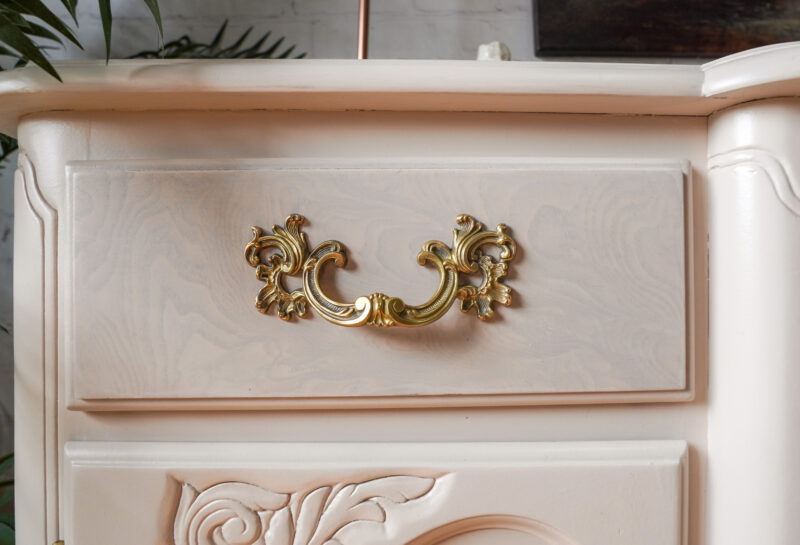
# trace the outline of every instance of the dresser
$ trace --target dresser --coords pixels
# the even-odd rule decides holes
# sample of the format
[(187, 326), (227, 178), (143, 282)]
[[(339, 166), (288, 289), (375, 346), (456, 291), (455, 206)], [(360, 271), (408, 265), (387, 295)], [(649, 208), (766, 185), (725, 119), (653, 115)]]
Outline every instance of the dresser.
[(784, 44), (737, 54), (705, 65), (339, 60), (66, 62), (59, 64), (63, 85), (33, 67), (0, 74), (0, 130), (18, 135), (21, 149), (15, 180), (15, 425), (18, 540), (21, 545), (467, 545), (491, 542), (501, 545), (793, 545), (800, 542), (800, 400), (794, 393), (800, 383), (800, 189), (796, 131), (800, 123), (800, 45)]

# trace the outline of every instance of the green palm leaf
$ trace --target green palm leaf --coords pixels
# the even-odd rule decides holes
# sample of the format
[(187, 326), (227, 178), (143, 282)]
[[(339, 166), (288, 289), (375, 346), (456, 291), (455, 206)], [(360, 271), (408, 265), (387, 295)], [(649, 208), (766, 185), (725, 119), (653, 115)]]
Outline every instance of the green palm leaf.
[(77, 46), (82, 49), (81, 45), (78, 41), (72, 30), (63, 23), (60, 18), (56, 15), (39, 0), (5, 0), (5, 3), (9, 6), (17, 9), (17, 12), (23, 15), (30, 15), (38, 18), (57, 32), (68, 39)]
[[(57, 35), (46, 27), (38, 24), (31, 21), (27, 21), (25, 33), (29, 36), (33, 36), (47, 39), (55, 42), (63, 46), (63, 43)], [(39, 44), (39, 50), (44, 48)]]
[(61, 0), (62, 3), (68, 11), (73, 20), (77, 24), (77, 18), (76, 14), (77, 2), (79, 0)]
[[(98, 0), (99, 10), (102, 24), (105, 43), (106, 55), (106, 60), (110, 60), (111, 35), (113, 18), (110, 4), (110, 0)], [(159, 7), (158, 0), (142, 0), (150, 11), (156, 24), (159, 38), (159, 47), (163, 42), (163, 26)]]
[(19, 56), (35, 64), (60, 81), (62, 81), (56, 70), (43, 54), (40, 48), (29, 37), (23, 29), (30, 30), (28, 25), (22, 26), (5, 13), (0, 11), (0, 43), (1, 43), (17, 52)]
[(106, 60), (110, 59), (112, 16), (110, 4), (110, 0), (98, 0), (99, 9), (102, 25), (105, 43), (106, 55)]
[[(284, 41), (283, 37), (276, 39), (272, 44), (267, 43), (272, 33), (267, 32), (259, 37), (250, 45), (244, 45), (253, 30), (253, 27), (247, 29), (230, 45), (223, 47), (228, 21), (225, 21), (210, 42), (206, 43), (197, 41), (186, 35), (164, 44), (160, 50), (153, 50), (143, 51), (132, 56), (129, 58), (185, 58), (206, 59), (229, 58), (289, 58), (295, 50), (294, 44), (281, 51)], [(307, 54), (301, 53), (293, 56), (293, 58), (303, 58)]]
[(143, 0), (151, 12), (158, 29), (160, 40), (163, 40), (163, 30), (161, 16), (159, 6), (157, 0)]
[[(0, 512), (0, 545), (14, 545), (15, 541), (15, 518), (13, 513)], [(13, 487), (14, 483), (13, 479), (9, 479), (0, 481), (0, 509), (4, 509), (7, 504), (13, 502), (14, 492)], [(13, 453), (0, 457), (0, 477), (10, 469), (13, 463)]]
[[(66, 38), (80, 48), (82, 47), (71, 29), (40, 0), (4, 0), (0, 6), (0, 51), (18, 59), (18, 65), (29, 62), (35, 64), (60, 81), (60, 77), (55, 69), (42, 52), (48, 47), (35, 42), (35, 37), (62, 44), (60, 36)], [(72, 15), (77, 0), (63, 0)], [(41, 23), (35, 21), (29, 18), (38, 19)]]
[(0, 545), (15, 545), (15, 532), (14, 528), (3, 522), (0, 522)]
[(12, 467), (14, 458), (13, 452), (0, 457), (0, 476), (1, 476)]

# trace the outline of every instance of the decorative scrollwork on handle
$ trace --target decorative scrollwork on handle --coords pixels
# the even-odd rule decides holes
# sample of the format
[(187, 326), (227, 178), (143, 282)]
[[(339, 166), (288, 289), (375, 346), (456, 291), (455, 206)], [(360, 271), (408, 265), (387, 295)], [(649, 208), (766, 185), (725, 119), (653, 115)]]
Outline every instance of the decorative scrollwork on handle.
[[(377, 293), (359, 297), (352, 303), (339, 302), (325, 294), (320, 285), (320, 275), (326, 264), (332, 262), (339, 267), (345, 266), (347, 259), (345, 247), (338, 241), (325, 241), (309, 252), (306, 236), (300, 230), (305, 218), (293, 213), (286, 220), (285, 227), (273, 226), (273, 234), (265, 235), (260, 227), (253, 227), (253, 238), (246, 247), (245, 255), (249, 264), (255, 268), (257, 278), (266, 283), (256, 298), (256, 306), (260, 312), (267, 313), (273, 304), (277, 304), (279, 317), (289, 321), (293, 314), (305, 317), (307, 304), (328, 321), (342, 326), (417, 327), (434, 322), (446, 313), (457, 298), (461, 301), (461, 311), (466, 312), (474, 308), (479, 319), (486, 320), (494, 314), (492, 303), (511, 304), (511, 289), (502, 282), (516, 253), (516, 245), (504, 224), (499, 224), (494, 231), (485, 230), (483, 225), (467, 214), (457, 216), (452, 248), (437, 240), (426, 242), (416, 258), (420, 265), (433, 265), (439, 271), (439, 286), (431, 298), (421, 305), (408, 305), (399, 298)], [(283, 286), (281, 276), (302, 274), (303, 288), (290, 292)], [(483, 276), (480, 284), (460, 283), (464, 276), (479, 273)], [(498, 260), (481, 249), (489, 244), (500, 248)]]

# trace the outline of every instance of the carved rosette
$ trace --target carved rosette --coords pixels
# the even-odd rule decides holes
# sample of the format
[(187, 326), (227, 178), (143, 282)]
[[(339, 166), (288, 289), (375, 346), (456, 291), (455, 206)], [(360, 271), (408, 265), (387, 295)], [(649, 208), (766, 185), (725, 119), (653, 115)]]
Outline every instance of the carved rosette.
[(346, 545), (341, 530), (354, 524), (387, 522), (387, 511), (398, 505), (422, 498), (432, 490), (436, 479), (426, 477), (399, 475), (378, 478), (358, 483), (339, 483), (287, 494), (274, 492), (251, 484), (239, 482), (223, 482), (199, 492), (188, 483), (184, 483), (173, 527), (175, 545)]
[[(359, 297), (352, 303), (339, 302), (326, 295), (320, 286), (320, 275), (325, 265), (331, 261), (338, 267), (346, 266), (346, 250), (339, 241), (325, 241), (309, 252), (305, 236), (299, 229), (305, 219), (296, 213), (287, 218), (285, 228), (273, 226), (273, 235), (264, 235), (260, 228), (253, 227), (254, 236), (244, 251), (249, 264), (256, 268), (257, 279), (267, 282), (256, 299), (256, 307), (265, 314), (273, 303), (277, 303), (279, 316), (288, 321), (293, 314), (304, 317), (307, 304), (328, 321), (342, 326), (417, 327), (431, 323), (446, 313), (457, 298), (461, 301), (461, 311), (466, 312), (473, 308), (481, 320), (489, 319), (494, 312), (492, 305), (496, 302), (508, 306), (511, 302), (511, 289), (500, 281), (508, 274), (508, 267), (516, 253), (516, 246), (504, 224), (498, 225), (495, 231), (487, 231), (482, 224), (465, 213), (457, 217), (452, 248), (440, 241), (430, 241), (424, 244), (417, 258), (418, 264), (434, 266), (439, 272), (439, 286), (431, 298), (421, 305), (408, 305), (400, 299), (379, 292)], [(290, 293), (282, 285), (281, 274), (293, 275), (302, 272), (303, 288)], [(481, 273), (482, 281), (478, 286), (460, 282), (465, 276)], [(492, 245), (500, 249), (499, 258), (483, 253), (483, 248)]]

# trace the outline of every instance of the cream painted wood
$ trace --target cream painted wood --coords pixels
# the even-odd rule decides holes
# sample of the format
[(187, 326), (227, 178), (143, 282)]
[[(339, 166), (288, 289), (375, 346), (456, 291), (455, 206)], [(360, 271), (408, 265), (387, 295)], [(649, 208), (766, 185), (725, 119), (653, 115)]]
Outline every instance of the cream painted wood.
[(485, 529), (472, 531), (452, 537), (447, 538), (443, 541), (438, 541), (436, 545), (482, 545), (488, 542), (501, 542), (507, 545), (547, 545), (548, 542), (543, 539), (533, 536), (517, 530), (503, 529)]
[[(709, 242), (711, 315), (710, 346), (712, 360), (709, 399), (709, 428), (710, 484), (709, 533), (711, 543), (746, 542), (794, 543), (800, 541), (800, 470), (797, 453), (800, 449), (797, 423), (800, 418), (800, 397), (796, 394), (800, 373), (797, 363), (800, 350), (798, 305), (800, 266), (797, 249), (800, 244), (800, 207), (796, 129), (800, 120), (800, 101), (795, 98), (764, 101), (742, 106), (714, 115), (709, 132), (710, 174)], [(738, 517), (748, 521), (734, 529), (729, 521)]]
[[(209, 113), (47, 113), (26, 120), (20, 129), (23, 142), (38, 142), (28, 153), (37, 166), (36, 182), (47, 201), (64, 210), (65, 164), (76, 159), (109, 160), (144, 158), (151, 162), (175, 156), (175, 142), (181, 142), (181, 158), (192, 161), (238, 157), (240, 161), (268, 157), (343, 157), (374, 161), (375, 156), (418, 157), (496, 157), (501, 155), (578, 158), (592, 156), (618, 157), (621, 148), (632, 157), (671, 160), (680, 156), (691, 160), (693, 180), (704, 181), (705, 120), (692, 118), (527, 115), (512, 117), (487, 114), (403, 114), (372, 112), (314, 113), (293, 112)], [(193, 412), (88, 413), (65, 410), (66, 391), (63, 372), (59, 376), (59, 445), (70, 439), (93, 440), (274, 442), (279, 441), (507, 441), (686, 439), (691, 445), (689, 543), (700, 543), (703, 527), (703, 484), (705, 460), (705, 435), (704, 282), (704, 227), (693, 229), (698, 267), (691, 287), (702, 295), (690, 299), (700, 317), (688, 331), (697, 337), (698, 372), (689, 371), (690, 388), (696, 378), (698, 400), (688, 404), (648, 404), (635, 407), (596, 405), (589, 407), (540, 407), (532, 411), (514, 407), (519, 401), (511, 397), (503, 409), (320, 412), (316, 411), (242, 412), (209, 411)], [(692, 186), (694, 201), (704, 203), (703, 182)], [(703, 226), (702, 206), (695, 209), (694, 223)], [(62, 319), (67, 306), (61, 289), (59, 309)], [(64, 354), (64, 326), (60, 327), (59, 353)], [(24, 330), (17, 329), (18, 343), (29, 337)], [(205, 402), (200, 400), (184, 409), (202, 408)], [(213, 141), (204, 136), (214, 130), (220, 139)], [(25, 543), (26, 528), (20, 528), (20, 542)], [(665, 141), (665, 132), (676, 137)], [(59, 255), (66, 255), (65, 247), (59, 248)], [(60, 528), (66, 521), (62, 510)], [(600, 395), (591, 401), (602, 402)]]
[[(593, 156), (619, 157), (620, 148), (640, 162), (657, 157), (667, 162), (683, 156), (693, 163), (693, 180), (704, 180), (704, 119), (687, 118), (526, 115), (511, 117), (486, 114), (400, 114), (375, 112), (315, 113), (291, 112), (212, 113), (61, 113), (29, 117), (21, 128), (22, 141), (42, 144), (28, 147), (32, 161), (37, 165), (36, 183), (47, 200), (63, 211), (66, 163), (76, 160), (164, 159), (176, 156), (175, 142), (180, 142), (180, 157), (192, 161), (238, 157), (239, 161), (269, 157), (343, 157), (374, 161), (375, 156), (418, 157), (496, 157), (501, 155), (582, 158)], [(702, 316), (690, 330), (690, 336), (697, 332), (699, 373), (689, 372), (690, 385), (697, 378), (699, 401), (689, 404), (647, 404), (635, 408), (605, 406), (523, 409), (513, 407), (520, 401), (509, 396), (506, 409), (478, 409), (397, 411), (291, 412), (193, 412), (89, 413), (65, 410), (66, 391), (63, 372), (59, 376), (59, 445), (71, 439), (143, 441), (353, 441), (522, 441), (645, 439), (687, 439), (691, 442), (689, 531), (691, 543), (698, 543), (703, 530), (703, 485), (705, 441), (704, 384), (704, 296), (689, 299)], [(693, 229), (700, 263), (692, 288), (702, 294), (704, 229)], [(694, 200), (703, 202), (703, 184), (693, 186)], [(60, 290), (59, 310), (62, 325), (67, 304)], [(64, 354), (64, 326), (59, 328), (59, 353)], [(204, 136), (215, 130), (220, 139), (213, 141)], [(200, 400), (184, 409), (202, 408), (205, 402)], [(16, 329), (21, 342), (28, 338), (24, 330)], [(694, 222), (703, 225), (703, 217), (695, 212)], [(58, 526), (63, 529), (66, 515), (62, 512)], [(60, 246), (59, 255), (66, 255), (66, 246)], [(20, 528), (21, 543), (27, 529)], [(664, 141), (667, 132), (676, 137)], [(591, 402), (604, 402), (600, 395)]]
[(56, 363), (55, 311), (56, 267), (55, 263), (56, 213), (43, 198), (37, 186), (35, 169), (26, 155), (22, 151), (19, 156), (19, 167), (15, 174), (15, 245), (25, 248), (25, 252), (15, 252), (14, 268), (14, 289), (18, 302), (14, 307), (14, 322), (16, 331), (27, 333), (26, 341), (15, 346), (15, 361), (28, 361), (26, 366), (15, 366), (15, 475), (15, 504), (26, 508), (16, 508), (16, 526), (22, 530), (19, 536), (30, 542), (50, 542), (58, 537), (59, 482), (57, 476), (59, 457), (57, 414), (58, 373)]
[(0, 74), (0, 92), (8, 101), (0, 113), (0, 130), (14, 135), (19, 121), (28, 114), (51, 110), (89, 111), (188, 110), (350, 110), (541, 112), (685, 115), (704, 115), (744, 101), (792, 94), (800, 76), (794, 58), (798, 42), (753, 49), (702, 65), (611, 63), (533, 62), (477, 63), (473, 61), (339, 60), (239, 60), (235, 62), (179, 60), (75, 61), (55, 61), (64, 83), (57, 82), (36, 67), (15, 70), (13, 74)]
[(679, 545), (685, 541), (686, 444), (680, 441), (642, 442), (557, 443), (429, 443), (315, 444), (133, 443), (75, 442), (66, 444), (68, 525), (65, 541), (86, 545), (158, 543), (213, 545), (293, 543), (299, 545), (331, 543), (354, 544), (421, 545), (446, 542), (454, 536), (487, 529), (510, 529), (518, 544), (520, 533), (530, 542), (552, 545), (640, 545)]
[[(70, 168), (65, 226), (68, 244), (62, 262), (67, 270), (66, 365), (75, 409), (122, 408), (120, 404), (102, 405), (104, 401), (123, 400), (126, 408), (170, 407), (168, 400), (203, 398), (210, 409), (216, 400), (245, 400), (246, 407), (306, 406), (312, 398), (329, 405), (507, 404), (504, 394), (565, 394), (565, 398), (520, 398), (523, 403), (573, 402), (580, 393), (620, 392), (609, 399), (625, 401), (630, 393), (673, 392), (672, 397), (686, 397), (685, 165), (613, 161), (496, 161), (485, 163), (405, 161), (377, 166), (343, 163), (307, 168), (311, 160), (246, 165), (73, 164)], [(486, 323), (454, 309), (439, 322), (414, 330), (340, 329), (317, 317), (286, 322), (257, 313), (252, 302), (261, 285), (243, 258), (243, 245), (250, 239), (249, 226), (279, 223), (290, 212), (301, 212), (310, 220), (306, 230), (311, 246), (331, 238), (345, 242), (355, 266), (344, 271), (326, 270), (331, 291), (344, 301), (379, 290), (411, 302), (428, 300), (436, 285), (436, 274), (420, 268), (415, 256), (424, 241), (433, 238), (450, 241), (455, 215), (467, 211), (492, 226), (507, 222), (520, 249), (507, 283), (513, 287), (515, 304)]]
[[(516, 64), (490, 82), (477, 81), (486, 74), (464, 65), (368, 64), (342, 67), (351, 82), (346, 86), (312, 61), (252, 76), (253, 87), (230, 64), (180, 66), (181, 78), (198, 75), (194, 86), (167, 79), (160, 89), (154, 83), (174, 66), (74, 68), (74, 75), (93, 79), (68, 81), (61, 95), (27, 71), (4, 97), (10, 126), (22, 115), (18, 133), (30, 163), (18, 175), (16, 314), (17, 382), (18, 446), (29, 453), (18, 468), (19, 540), (23, 545), (46, 542), (86, 529), (65, 509), (75, 506), (66, 490), (65, 444), (223, 443), (229, 445), (308, 441), (319, 458), (332, 461), (326, 442), (389, 443), (404, 450), (420, 443), (466, 441), (490, 447), (496, 442), (611, 441), (682, 440), (688, 442), (687, 545), (728, 545), (739, 542), (796, 545), (798, 538), (797, 400), (795, 306), (798, 184), (796, 158), (797, 99), (773, 97), (798, 95), (794, 44), (742, 54), (698, 68), (553, 65), (535, 74)], [(263, 165), (266, 160), (296, 160), (373, 162), (414, 158), (441, 165), (443, 158), (467, 162), (493, 161), (498, 157), (572, 161), (590, 159), (640, 165), (686, 161), (691, 165), (692, 228), (689, 260), (687, 390), (695, 396), (677, 403), (603, 404), (606, 394), (586, 394), (586, 405), (522, 407), (520, 397), (508, 396), (501, 407), (431, 407), (413, 410), (316, 410), (312, 401), (302, 406), (308, 410), (238, 411), (243, 405), (214, 403), (206, 398), (156, 405), (149, 411), (68, 411), (68, 313), (74, 310), (64, 283), (69, 276), (70, 234), (67, 221), (67, 167), (92, 164)], [(483, 538), (507, 545), (535, 536), (488, 528), (481, 533), (435, 538), (460, 545)], [(367, 276), (358, 249), (346, 239), (358, 269), (337, 272), (336, 283), (363, 281), (369, 289), (384, 289)], [(423, 227), (407, 243), (413, 254), (422, 240), (447, 236)], [(706, 316), (706, 251), (710, 260), (711, 315)], [(706, 231), (706, 181), (711, 169), (710, 230)], [(313, 239), (335, 236), (314, 222)], [(624, 111), (657, 115), (623, 116), (586, 114)], [(158, 506), (163, 521), (174, 520), (171, 506)], [(629, 401), (646, 401), (652, 392), (630, 395)], [(500, 309), (504, 324), (518, 307)], [(258, 216), (263, 228), (281, 220)], [(519, 277), (508, 280), (514, 289), (525, 289)], [(304, 84), (306, 91), (293, 93), (292, 81)], [(254, 315), (260, 326), (276, 318)], [(450, 217), (433, 220), (450, 230)], [(234, 90), (209, 80), (241, 84)], [(257, 290), (250, 268), (245, 282)], [(102, 481), (86, 479), (87, 486), (106, 486)], [(266, 82), (279, 75), (285, 79), (271, 87)], [(301, 327), (314, 328), (321, 321), (311, 319)], [(487, 223), (513, 220), (479, 217)], [(421, 79), (432, 70), (442, 78)], [(139, 91), (125, 93), (127, 81)], [(425, 272), (411, 263), (415, 276)], [(137, 111), (113, 111), (124, 105)], [(15, 75), (3, 74), (5, 86)]]

